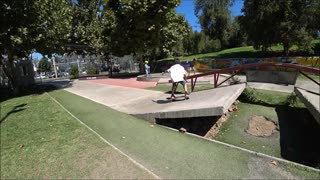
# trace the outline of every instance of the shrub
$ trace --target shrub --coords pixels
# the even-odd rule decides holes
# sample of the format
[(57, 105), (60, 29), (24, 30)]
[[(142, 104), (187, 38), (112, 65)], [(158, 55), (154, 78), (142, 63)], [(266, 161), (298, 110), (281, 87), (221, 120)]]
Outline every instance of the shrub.
[(70, 79), (75, 79), (79, 77), (79, 71), (77, 66), (72, 65), (70, 71)]
[(87, 74), (91, 75), (92, 74), (99, 74), (99, 73), (98, 69), (94, 67), (91, 67), (87, 69)]

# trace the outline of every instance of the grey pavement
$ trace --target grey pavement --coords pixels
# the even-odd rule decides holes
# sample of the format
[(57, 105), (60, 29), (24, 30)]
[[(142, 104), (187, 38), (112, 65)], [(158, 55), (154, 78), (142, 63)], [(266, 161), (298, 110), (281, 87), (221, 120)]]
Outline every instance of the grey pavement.
[(218, 88), (194, 93), (191, 94), (189, 100), (180, 100), (172, 102), (166, 98), (171, 95), (156, 91), (108, 85), (104, 85), (93, 83), (86, 81), (75, 81), (72, 86), (66, 88), (65, 90), (107, 106), (119, 111), (129, 114), (135, 115), (144, 119), (154, 122), (156, 118), (179, 118), (186, 117), (209, 116), (214, 116), (223, 115), (242, 92), (245, 88), (245, 84), (241, 84)]

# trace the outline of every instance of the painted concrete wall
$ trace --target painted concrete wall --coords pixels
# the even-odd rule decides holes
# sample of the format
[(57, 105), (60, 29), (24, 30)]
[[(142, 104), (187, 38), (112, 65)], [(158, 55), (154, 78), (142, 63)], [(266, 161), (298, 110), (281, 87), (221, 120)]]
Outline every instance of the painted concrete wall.
[(250, 70), (246, 71), (247, 82), (262, 82), (280, 84), (288, 84), (293, 85), (295, 84), (298, 73), (295, 71), (296, 72), (291, 72), (273, 71), (263, 71)]
[[(316, 68), (320, 68), (320, 57), (273, 57), (271, 58), (216, 58), (201, 60), (196, 62), (195, 66), (197, 70), (197, 71), (202, 72), (210, 71), (214, 69), (220, 69), (234, 67), (239, 66), (244, 64), (257, 63), (269, 62), (282, 63), (289, 63), (298, 64), (302, 65)], [(261, 69), (260, 67), (260, 70), (277, 70), (277, 67), (273, 67), (273, 69)]]

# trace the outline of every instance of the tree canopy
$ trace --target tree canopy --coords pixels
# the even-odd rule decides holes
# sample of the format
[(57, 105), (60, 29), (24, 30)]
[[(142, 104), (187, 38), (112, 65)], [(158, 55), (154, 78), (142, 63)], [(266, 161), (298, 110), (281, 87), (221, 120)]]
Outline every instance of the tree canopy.
[(195, 14), (199, 19), (199, 21), (203, 31), (211, 38), (220, 40), (222, 46), (225, 47), (228, 45), (229, 40), (231, 33), (232, 22), (231, 17), (231, 12), (229, 9), (233, 2), (233, 0), (196, 0), (195, 3)]
[(273, 44), (281, 43), (284, 48), (284, 53), (288, 55), (289, 49), (292, 45), (298, 45), (303, 50), (307, 51), (311, 50), (311, 40), (316, 36), (316, 31), (320, 29), (319, 20), (319, 14), (320, 8), (318, 0), (286, 0), (280, 1), (258, 0), (245, 0), (243, 9), (242, 10), (244, 14), (241, 18), (241, 22), (247, 33), (249, 38), (253, 43), (255, 48), (265, 50)]
[[(121, 55), (133, 53), (144, 53), (149, 49), (159, 47), (160, 43), (169, 42), (165, 46), (166, 49), (171, 42), (169, 40), (165, 41), (163, 39), (168, 35), (168, 38), (173, 38), (173, 42), (179, 35), (178, 31), (173, 33), (172, 25), (177, 25), (178, 22), (186, 24), (181, 17), (179, 18), (175, 12), (175, 8), (180, 4), (181, 0), (172, 0), (168, 1), (158, 0), (109, 0), (107, 4), (106, 8), (112, 12), (115, 19), (115, 28), (111, 32), (111, 39), (110, 44), (112, 53), (116, 55)], [(179, 26), (175, 27), (180, 30)], [(169, 37), (170, 33), (172, 37)]]
[(39, 62), (38, 67), (41, 73), (42, 72), (49, 72), (51, 69), (51, 64), (48, 60), (47, 58), (43, 57)]

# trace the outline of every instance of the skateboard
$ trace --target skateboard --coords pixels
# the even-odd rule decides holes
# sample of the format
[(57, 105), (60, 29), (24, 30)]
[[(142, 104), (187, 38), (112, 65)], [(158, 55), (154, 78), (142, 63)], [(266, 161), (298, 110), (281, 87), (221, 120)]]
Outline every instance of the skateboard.
[(175, 99), (171, 99), (171, 97), (167, 97), (166, 99), (174, 101), (178, 101), (187, 100), (191, 98), (189, 97), (186, 98), (185, 96), (176, 96)]

